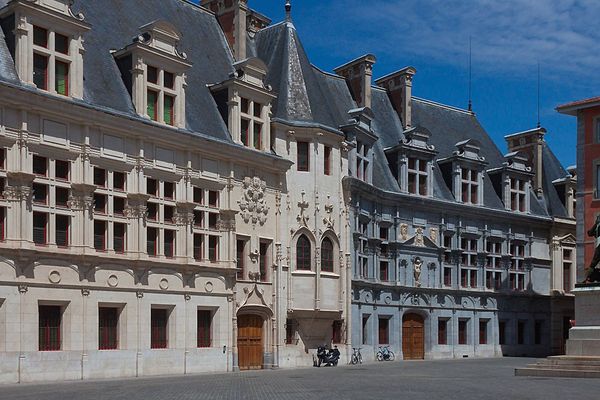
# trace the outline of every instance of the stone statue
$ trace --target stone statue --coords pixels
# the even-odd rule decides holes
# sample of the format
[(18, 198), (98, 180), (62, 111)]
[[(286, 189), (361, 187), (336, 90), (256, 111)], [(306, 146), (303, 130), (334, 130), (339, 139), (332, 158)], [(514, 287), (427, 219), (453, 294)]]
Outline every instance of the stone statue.
[(416, 257), (414, 260), (414, 278), (416, 288), (421, 286), (420, 278), (421, 276), (421, 272), (423, 261), (419, 258), (421, 257)]
[(600, 262), (600, 214), (596, 218), (595, 224), (593, 226), (587, 233), (590, 236), (595, 237), (595, 250), (593, 258), (587, 270), (585, 279), (584, 283), (600, 282), (600, 268), (597, 266)]

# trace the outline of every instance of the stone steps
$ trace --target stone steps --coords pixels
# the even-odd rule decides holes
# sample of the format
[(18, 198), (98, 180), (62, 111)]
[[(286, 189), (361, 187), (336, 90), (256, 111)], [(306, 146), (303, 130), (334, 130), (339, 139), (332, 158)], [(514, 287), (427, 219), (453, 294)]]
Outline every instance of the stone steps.
[(534, 364), (530, 364), (523, 368), (519, 368), (515, 369), (515, 376), (536, 376), (559, 377), (582, 378), (600, 378), (600, 357), (587, 357), (565, 356), (553, 356), (545, 359), (541, 360)]

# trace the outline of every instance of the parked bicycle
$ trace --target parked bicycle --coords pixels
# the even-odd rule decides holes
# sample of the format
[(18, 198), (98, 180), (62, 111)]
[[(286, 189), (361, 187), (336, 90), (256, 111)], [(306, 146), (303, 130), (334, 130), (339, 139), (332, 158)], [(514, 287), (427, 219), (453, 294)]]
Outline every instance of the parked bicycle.
[(351, 357), (351, 364), (355, 365), (359, 363), (362, 364), (362, 356), (360, 352), (360, 349), (362, 348), (353, 348), (353, 353)]
[(377, 353), (377, 360), (380, 361), (393, 361), (395, 358), (395, 354), (390, 350), (388, 346), (381, 347), (380, 345), (378, 352)]

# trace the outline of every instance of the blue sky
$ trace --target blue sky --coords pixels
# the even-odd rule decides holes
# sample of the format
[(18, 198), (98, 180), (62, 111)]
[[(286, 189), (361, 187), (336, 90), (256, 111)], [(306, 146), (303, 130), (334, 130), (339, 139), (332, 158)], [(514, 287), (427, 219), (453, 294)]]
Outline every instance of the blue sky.
[[(312, 63), (328, 71), (362, 54), (373, 53), (378, 60), (374, 70), (374, 79), (410, 64), (418, 70), (413, 82), (413, 95), (466, 109), (468, 101), (468, 71), (469, 37), (472, 37), (472, 64), (473, 108), (485, 129), (490, 133), (502, 151), (506, 151), (503, 135), (535, 127), (537, 120), (537, 65), (539, 61), (541, 73), (541, 123), (548, 130), (547, 141), (565, 166), (575, 164), (575, 118), (558, 114), (554, 109), (557, 105), (578, 99), (600, 95), (600, 75), (596, 72), (600, 64), (600, 34), (597, 29), (600, 12), (600, 1), (570, 0), (337, 0), (293, 0), (292, 18)], [(248, 0), (249, 6), (268, 16), (276, 22), (284, 18), (284, 0)]]

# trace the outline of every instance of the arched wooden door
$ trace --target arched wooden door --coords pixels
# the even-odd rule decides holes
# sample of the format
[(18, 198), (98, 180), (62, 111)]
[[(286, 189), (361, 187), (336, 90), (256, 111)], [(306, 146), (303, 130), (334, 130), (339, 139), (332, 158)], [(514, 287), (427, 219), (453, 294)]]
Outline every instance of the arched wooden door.
[(417, 314), (409, 313), (408, 314), (404, 314), (402, 322), (402, 344), (403, 356), (405, 360), (409, 360), (424, 359), (424, 318)]
[(240, 370), (259, 369), (263, 368), (263, 318), (256, 315), (240, 315), (237, 320), (238, 328), (238, 363)]

